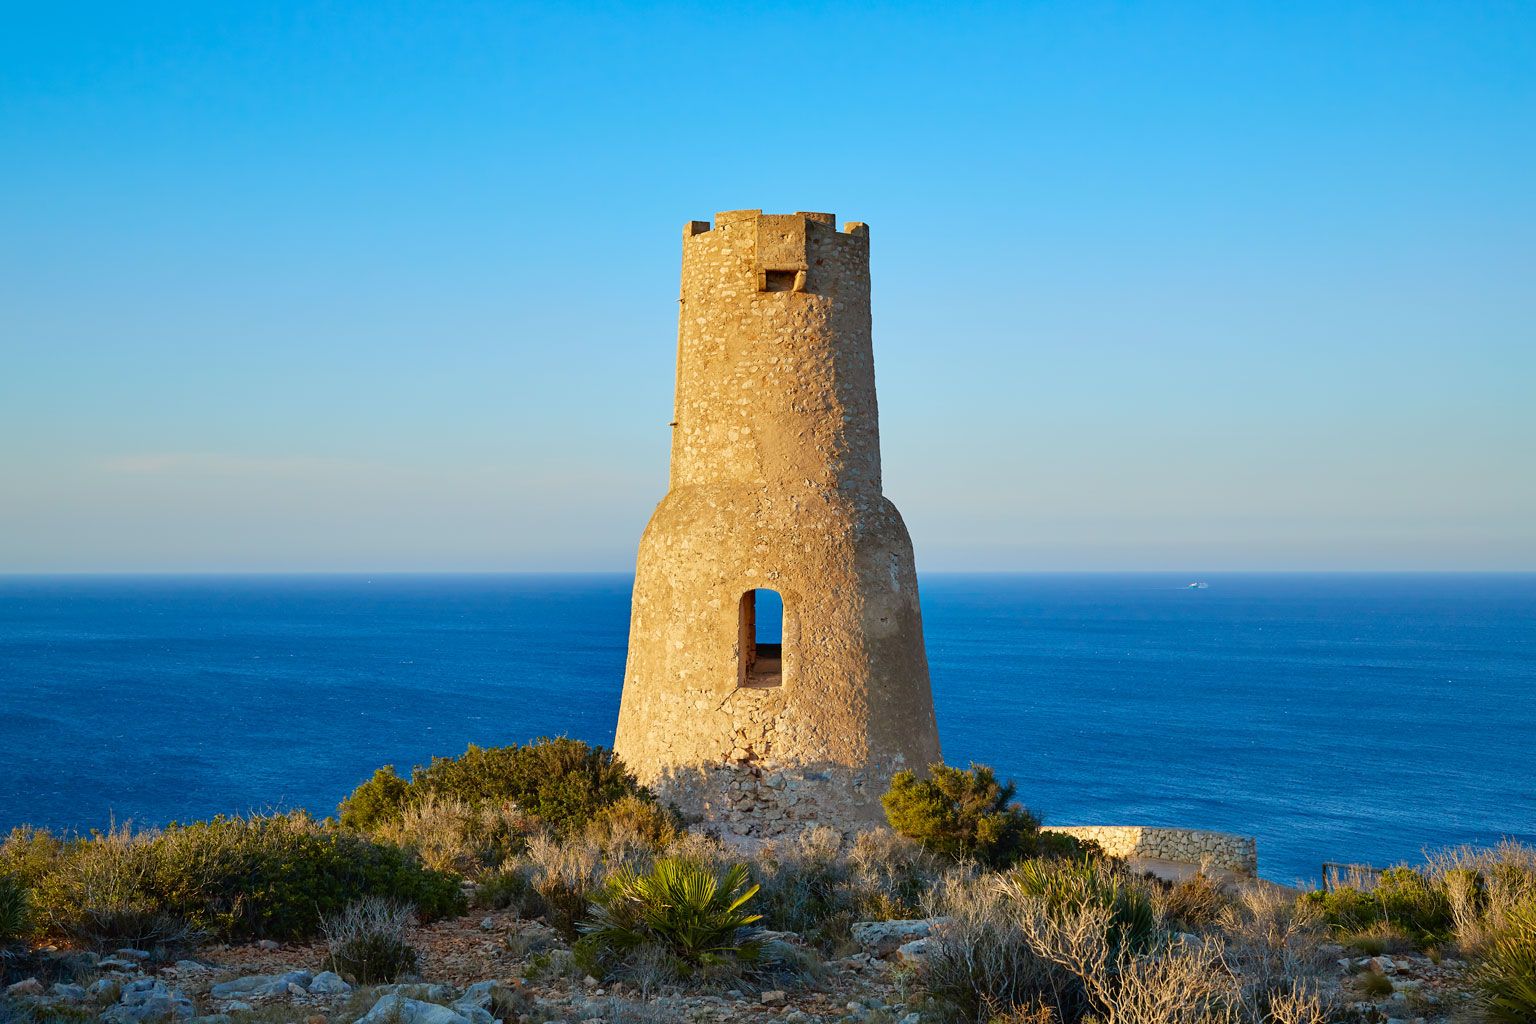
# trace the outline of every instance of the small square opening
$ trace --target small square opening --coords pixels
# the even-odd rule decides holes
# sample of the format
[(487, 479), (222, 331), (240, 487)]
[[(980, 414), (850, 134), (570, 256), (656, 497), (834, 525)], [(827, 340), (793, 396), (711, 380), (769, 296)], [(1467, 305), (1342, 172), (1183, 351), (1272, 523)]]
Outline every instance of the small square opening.
[(764, 284), (762, 290), (770, 292), (788, 292), (794, 290), (797, 271), (793, 270), (765, 270), (764, 275)]

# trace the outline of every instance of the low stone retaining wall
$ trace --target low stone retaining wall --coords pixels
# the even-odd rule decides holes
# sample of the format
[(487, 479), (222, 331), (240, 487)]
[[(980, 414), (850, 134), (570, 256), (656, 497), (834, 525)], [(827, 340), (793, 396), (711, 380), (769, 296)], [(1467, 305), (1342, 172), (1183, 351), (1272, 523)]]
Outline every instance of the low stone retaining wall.
[(1060, 826), (1043, 829), (1097, 842), (1110, 855), (1126, 858), (1153, 859), (1192, 864), (1208, 860), (1213, 867), (1251, 876), (1257, 873), (1256, 838), (1212, 831), (1142, 826)]

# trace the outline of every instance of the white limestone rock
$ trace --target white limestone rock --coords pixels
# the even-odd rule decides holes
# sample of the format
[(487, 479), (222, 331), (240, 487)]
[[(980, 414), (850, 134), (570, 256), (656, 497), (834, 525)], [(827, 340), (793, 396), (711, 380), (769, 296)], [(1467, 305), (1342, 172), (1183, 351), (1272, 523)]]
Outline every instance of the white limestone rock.
[(930, 935), (935, 925), (943, 923), (946, 918), (914, 919), (883, 921), (859, 922), (852, 925), (852, 937), (869, 955), (883, 957), (896, 951), (902, 946), (915, 940), (926, 938)]
[(274, 975), (251, 975), (216, 984), (210, 988), (210, 995), (217, 999), (260, 998), (286, 994), (290, 992), (290, 985), (297, 986), (301, 992), (307, 989), (314, 976), (309, 971), (297, 970)]
[(140, 1024), (145, 1021), (162, 1021), (168, 1019), (184, 1020), (196, 1016), (196, 1010), (191, 1000), (178, 990), (170, 989), (160, 980), (151, 978), (140, 978), (123, 985), (117, 1005), (109, 1008), (100, 1015), (100, 1020), (106, 1024)]
[(405, 997), (392, 993), (382, 997), (367, 1014), (358, 1020), (355, 1024), (472, 1024), (470, 1019), (448, 1007)]
[(87, 992), (84, 986), (59, 982), (52, 985), (48, 995), (57, 1000), (69, 1003), (75, 1003), (84, 1002), (87, 998)]
[(352, 988), (341, 976), (331, 971), (323, 971), (312, 979), (308, 987), (308, 992), (312, 994), (325, 995), (341, 995), (350, 993)]
[(899, 962), (916, 967), (920, 967), (927, 964), (932, 949), (933, 937), (925, 937), (902, 944), (895, 952), (895, 957)]

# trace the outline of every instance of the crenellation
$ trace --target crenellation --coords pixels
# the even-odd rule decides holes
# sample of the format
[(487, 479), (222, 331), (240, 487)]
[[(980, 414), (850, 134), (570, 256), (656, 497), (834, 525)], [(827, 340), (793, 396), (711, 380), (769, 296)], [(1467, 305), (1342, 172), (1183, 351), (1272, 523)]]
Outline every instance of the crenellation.
[(717, 212), (715, 216), (715, 229), (723, 228), (736, 223), (750, 223), (762, 216), (762, 209), (749, 209)]
[(776, 221), (782, 224), (797, 221), (805, 225), (816, 225), (832, 228), (829, 238), (866, 237), (868, 233), (868, 225), (863, 222), (853, 221), (845, 222), (840, 230), (836, 226), (835, 215), (830, 213), (802, 212), (788, 215), (765, 215), (759, 210), (738, 210), (717, 212), (714, 222), (691, 220), (685, 223), (684, 235), (685, 239), (712, 232), (720, 232), (742, 225), (757, 225), (764, 221)]

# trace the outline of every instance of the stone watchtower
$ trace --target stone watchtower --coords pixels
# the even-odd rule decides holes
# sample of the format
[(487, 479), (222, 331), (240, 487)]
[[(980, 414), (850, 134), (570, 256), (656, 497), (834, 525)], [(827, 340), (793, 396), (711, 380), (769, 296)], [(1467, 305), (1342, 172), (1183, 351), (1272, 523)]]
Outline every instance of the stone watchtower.
[(871, 329), (868, 229), (855, 222), (838, 231), (831, 213), (764, 214), (748, 210), (720, 213), (713, 224), (692, 221), (684, 231), (676, 397), (669, 490), (641, 537), (634, 588), (628, 658), (615, 749), (641, 780), (684, 810), (743, 834), (772, 835), (813, 823), (853, 826), (882, 818), (878, 800), (894, 770), (923, 768), (940, 758), (910, 539), (896, 508), (882, 495)]

